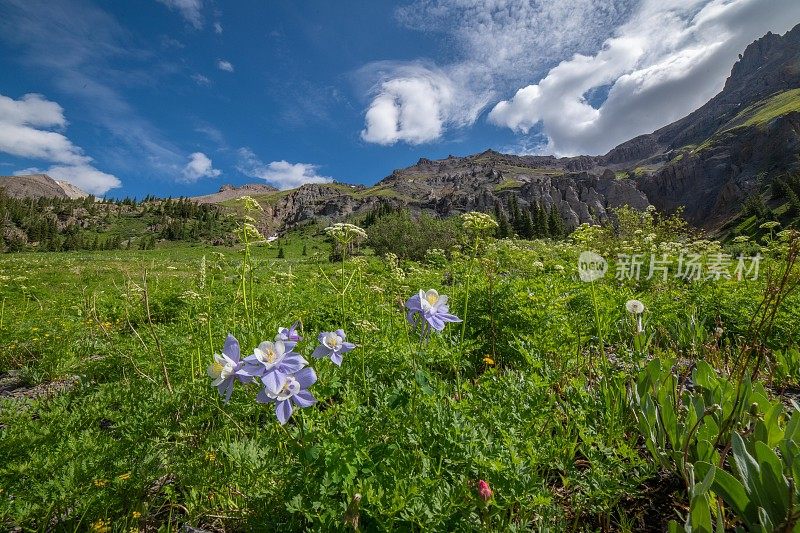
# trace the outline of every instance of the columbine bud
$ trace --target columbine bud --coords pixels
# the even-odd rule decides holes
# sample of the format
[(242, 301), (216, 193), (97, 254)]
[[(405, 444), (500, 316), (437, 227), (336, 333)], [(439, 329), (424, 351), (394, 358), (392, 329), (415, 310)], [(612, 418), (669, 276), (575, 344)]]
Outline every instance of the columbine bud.
[(478, 480), (478, 494), (481, 499), (485, 502), (492, 498), (493, 493), (488, 483), (483, 480)]

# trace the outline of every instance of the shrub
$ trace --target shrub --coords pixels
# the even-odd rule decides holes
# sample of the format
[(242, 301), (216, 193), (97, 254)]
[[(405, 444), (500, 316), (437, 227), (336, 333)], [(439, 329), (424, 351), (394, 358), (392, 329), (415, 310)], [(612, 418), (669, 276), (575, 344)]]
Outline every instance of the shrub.
[(423, 261), (429, 249), (449, 250), (460, 242), (464, 232), (461, 226), (461, 221), (457, 218), (439, 219), (424, 215), (415, 218), (408, 211), (404, 211), (383, 216), (368, 228), (368, 242), (378, 256), (393, 252), (398, 258)]

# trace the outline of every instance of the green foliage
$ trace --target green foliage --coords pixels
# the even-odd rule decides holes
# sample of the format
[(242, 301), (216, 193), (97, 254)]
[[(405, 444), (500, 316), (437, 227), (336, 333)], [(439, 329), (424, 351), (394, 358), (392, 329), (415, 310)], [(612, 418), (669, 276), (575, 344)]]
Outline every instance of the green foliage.
[(407, 210), (384, 215), (368, 228), (368, 244), (378, 256), (393, 252), (398, 258), (423, 261), (429, 249), (450, 250), (462, 242), (464, 235), (460, 222), (457, 218), (445, 219), (439, 219), (424, 215), (414, 218)]

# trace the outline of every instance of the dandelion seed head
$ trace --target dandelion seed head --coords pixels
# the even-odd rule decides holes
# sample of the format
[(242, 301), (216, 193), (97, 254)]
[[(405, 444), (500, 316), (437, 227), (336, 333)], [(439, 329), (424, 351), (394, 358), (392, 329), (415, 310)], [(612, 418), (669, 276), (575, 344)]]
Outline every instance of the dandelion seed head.
[(625, 306), (628, 312), (632, 314), (638, 315), (643, 313), (645, 309), (645, 305), (639, 300), (631, 299), (626, 302)]

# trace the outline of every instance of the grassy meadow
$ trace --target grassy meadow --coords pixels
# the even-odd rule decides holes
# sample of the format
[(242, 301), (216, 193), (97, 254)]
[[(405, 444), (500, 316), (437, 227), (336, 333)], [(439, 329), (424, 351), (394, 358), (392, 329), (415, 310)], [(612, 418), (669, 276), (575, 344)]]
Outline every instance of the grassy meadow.
[[(528, 531), (710, 531), (717, 528), (800, 532), (800, 415), (797, 404), (800, 381), (800, 295), (792, 290), (798, 279), (797, 240), (787, 232), (724, 245), (656, 231), (623, 235), (584, 226), (565, 241), (497, 239), (473, 233), (457, 250), (431, 251), (422, 262), (373, 255), (367, 246), (341, 261), (328, 261), (331, 244), (309, 231), (266, 245), (220, 247), (161, 244), (154, 250), (0, 254), (0, 529), (79, 531), (176, 531), (187, 525), (211, 531)], [(310, 388), (318, 403), (295, 411), (285, 426), (277, 422), (274, 405), (255, 402), (260, 385), (237, 383), (228, 404), (211, 384), (207, 369), (231, 332), (247, 357), (258, 344), (299, 320), (302, 339), (294, 350), (307, 359), (319, 378)], [(578, 254), (593, 249), (610, 258), (623, 251), (670, 252), (692, 248), (707, 261), (717, 253), (763, 255), (758, 279), (616, 278), (613, 260), (605, 277), (587, 283), (578, 278)], [(432, 288), (449, 297), (450, 312), (464, 319), (422, 339), (407, 321), (404, 304), (410, 296)], [(341, 329), (357, 347), (343, 356), (342, 366), (311, 357), (319, 333)], [(641, 316), (625, 309), (632, 298), (645, 304)]]

